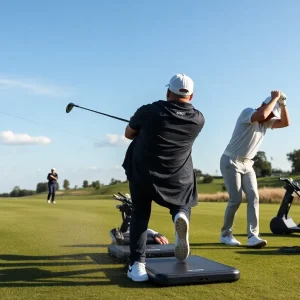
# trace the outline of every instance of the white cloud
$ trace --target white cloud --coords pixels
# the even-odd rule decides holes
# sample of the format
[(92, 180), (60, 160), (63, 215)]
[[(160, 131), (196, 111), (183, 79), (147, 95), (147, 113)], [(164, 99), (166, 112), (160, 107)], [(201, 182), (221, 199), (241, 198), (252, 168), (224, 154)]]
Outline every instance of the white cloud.
[(93, 166), (91, 167), (86, 168), (89, 170), (96, 170), (94, 171), (101, 169), (95, 166)]
[(7, 145), (46, 145), (50, 143), (52, 143), (51, 142), (50, 138), (43, 136), (32, 137), (27, 134), (26, 133), (22, 134), (15, 133), (11, 131), (4, 131), (0, 132), (0, 143)]
[(131, 141), (127, 139), (124, 135), (110, 134), (106, 134), (104, 140), (100, 142), (95, 143), (95, 146), (98, 147), (116, 146), (122, 146), (129, 145)]
[(30, 80), (11, 79), (5, 78), (0, 78), (0, 89), (22, 89), (34, 94), (50, 96), (56, 96), (58, 97), (67, 95), (66, 90), (56, 86), (43, 84), (36, 81)]

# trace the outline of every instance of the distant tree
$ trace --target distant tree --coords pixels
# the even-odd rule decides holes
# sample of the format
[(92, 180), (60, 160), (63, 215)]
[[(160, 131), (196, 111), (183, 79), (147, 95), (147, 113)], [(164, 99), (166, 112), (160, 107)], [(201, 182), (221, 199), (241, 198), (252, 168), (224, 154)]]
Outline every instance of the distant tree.
[(0, 195), (0, 197), (10, 197), (10, 194), (8, 193), (4, 193)]
[(36, 193), (43, 193), (48, 191), (48, 185), (47, 181), (46, 183), (43, 183), (41, 182), (37, 184)]
[(9, 197), (15, 197), (13, 198), (18, 197), (18, 191), (12, 190), (9, 195), (11, 196)]
[(20, 189), (20, 187), (19, 186), (15, 186), (11, 192), (9, 193), (0, 194), (0, 197), (20, 197), (29, 196), (35, 194), (35, 191), (24, 189)]
[(69, 180), (65, 179), (63, 183), (63, 187), (65, 190), (69, 190), (70, 188), (70, 184)]
[(272, 175), (275, 175), (273, 174), (277, 175), (281, 176), (280, 175), (288, 174), (291, 172), (289, 171), (285, 171), (279, 168), (276, 168), (272, 169)]
[(275, 173), (279, 174), (284, 173), (285, 173), (285, 172), (278, 168), (274, 168), (274, 170), (272, 167), (272, 174)]
[(19, 186), (15, 186), (11, 192), (10, 195), (10, 197), (18, 197), (20, 192), (20, 187)]
[(29, 195), (29, 191), (25, 189), (20, 189), (18, 195), (18, 197), (22, 197), (27, 196)]
[(88, 188), (89, 185), (87, 180), (84, 180), (83, 183), (83, 188)]
[(292, 173), (300, 173), (300, 149), (296, 150), (294, 150), (294, 151), (287, 154), (287, 158), (290, 163), (291, 161), (292, 167)]
[(196, 178), (200, 178), (202, 175), (202, 171), (198, 169), (194, 169), (195, 175), (196, 173)]
[(115, 185), (121, 183), (121, 181), (116, 179), (112, 178), (109, 185)]
[(20, 189), (19, 189), (16, 197), (21, 197), (25, 196), (26, 191), (25, 193), (24, 190)]
[(92, 182), (93, 189), (94, 187), (97, 191), (100, 187), (100, 181), (98, 180), (94, 182)]
[(207, 174), (206, 173), (203, 177), (203, 183), (205, 183), (205, 184), (213, 182), (213, 177), (211, 175)]
[(260, 177), (260, 176), (263, 177), (270, 176), (272, 171), (272, 166), (270, 162), (267, 159), (266, 155), (264, 151), (258, 151), (256, 155), (253, 160), (254, 162), (254, 163), (253, 167), (255, 171), (257, 176)]
[(75, 184), (74, 189), (77, 189), (79, 187), (76, 185)]

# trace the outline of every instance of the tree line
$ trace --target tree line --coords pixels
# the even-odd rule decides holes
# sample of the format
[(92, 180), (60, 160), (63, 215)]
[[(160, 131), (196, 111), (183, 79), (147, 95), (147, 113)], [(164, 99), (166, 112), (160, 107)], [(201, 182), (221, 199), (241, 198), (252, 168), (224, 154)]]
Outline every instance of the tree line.
[(291, 164), (291, 171), (274, 168), (273, 169), (271, 161), (268, 160), (265, 152), (261, 151), (258, 152), (254, 159), (254, 166), (253, 166), (257, 176), (260, 177), (264, 177), (273, 175), (292, 174), (300, 174), (300, 148), (299, 150), (295, 150), (289, 153), (287, 153), (287, 159)]
[[(291, 171), (284, 171), (280, 169), (276, 169), (272, 168), (272, 164), (267, 158), (267, 154), (263, 151), (259, 151), (253, 160), (254, 160), (254, 169), (256, 173), (257, 177), (264, 177), (268, 176), (275, 175), (281, 176), (281, 174), (300, 174), (300, 149), (287, 153), (287, 159), (291, 164)], [(10, 193), (4, 193), (0, 194), (0, 197), (19, 197), (30, 196), (35, 194), (44, 193), (48, 191), (48, 182), (41, 182), (37, 184), (35, 192), (34, 190), (21, 189), (19, 186), (15, 186)], [(213, 181), (214, 177), (208, 174), (203, 174), (201, 170), (197, 169), (194, 170), (198, 183), (210, 183)], [(93, 188), (97, 190), (100, 189), (102, 185), (99, 180), (90, 182), (89, 184), (88, 180), (84, 180), (81, 188)], [(64, 190), (70, 190), (70, 183), (68, 179), (63, 180), (63, 186)], [(109, 185), (115, 185), (123, 182), (112, 177)], [(74, 189), (78, 189), (78, 185), (74, 185)], [(55, 183), (57, 184), (57, 190), (59, 190), (59, 183)]]
[[(39, 182), (36, 187), (36, 190), (32, 190), (22, 189), (18, 186), (15, 186), (10, 193), (4, 193), (0, 194), (0, 197), (11, 197), (15, 198), (18, 197), (31, 196), (37, 194), (48, 192), (48, 182)], [(105, 184), (101, 184), (99, 180), (90, 182), (88, 180), (84, 180), (82, 186), (82, 188), (93, 188), (97, 190), (101, 188)], [(63, 182), (63, 186), (64, 190), (70, 190), (70, 181), (66, 178)], [(117, 184), (122, 183), (122, 181), (112, 178), (109, 184), (109, 185), (113, 185)], [(56, 186), (56, 190), (60, 189), (59, 183), (57, 181)], [(73, 189), (77, 189), (79, 188), (76, 184)]]

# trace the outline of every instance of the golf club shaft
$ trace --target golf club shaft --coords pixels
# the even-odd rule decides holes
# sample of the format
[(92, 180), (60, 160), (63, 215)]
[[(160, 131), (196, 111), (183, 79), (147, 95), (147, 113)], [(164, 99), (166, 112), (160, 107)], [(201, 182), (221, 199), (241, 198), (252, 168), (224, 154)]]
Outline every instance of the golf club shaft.
[(99, 114), (109, 117), (122, 121), (127, 122), (128, 124), (129, 120), (123, 119), (118, 117), (103, 113), (89, 109), (76, 105), (73, 106), (89, 111)]

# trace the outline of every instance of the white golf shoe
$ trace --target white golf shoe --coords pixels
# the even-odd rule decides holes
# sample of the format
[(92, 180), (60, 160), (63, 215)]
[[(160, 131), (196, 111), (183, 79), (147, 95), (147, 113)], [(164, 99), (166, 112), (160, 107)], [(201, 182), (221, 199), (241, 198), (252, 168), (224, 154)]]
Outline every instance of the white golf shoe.
[(131, 266), (129, 266), (127, 274), (127, 276), (131, 279), (136, 282), (142, 282), (147, 281), (149, 280), (147, 272), (146, 273), (145, 263), (136, 262)]
[(48, 200), (47, 203), (50, 204), (50, 200)]
[(227, 236), (222, 236), (221, 234), (220, 238), (220, 242), (231, 246), (240, 246), (241, 244), (240, 242), (233, 237), (233, 235)]
[(265, 240), (260, 239), (258, 236), (251, 236), (253, 237), (249, 238), (248, 239), (247, 247), (260, 248), (261, 248), (267, 245), (267, 241)]
[(175, 248), (174, 252), (175, 256), (179, 261), (183, 261), (186, 260), (189, 255), (190, 251), (189, 238), (189, 222), (185, 214), (183, 213), (179, 213), (175, 216), (174, 220), (175, 226), (175, 237), (176, 239), (175, 244)]

